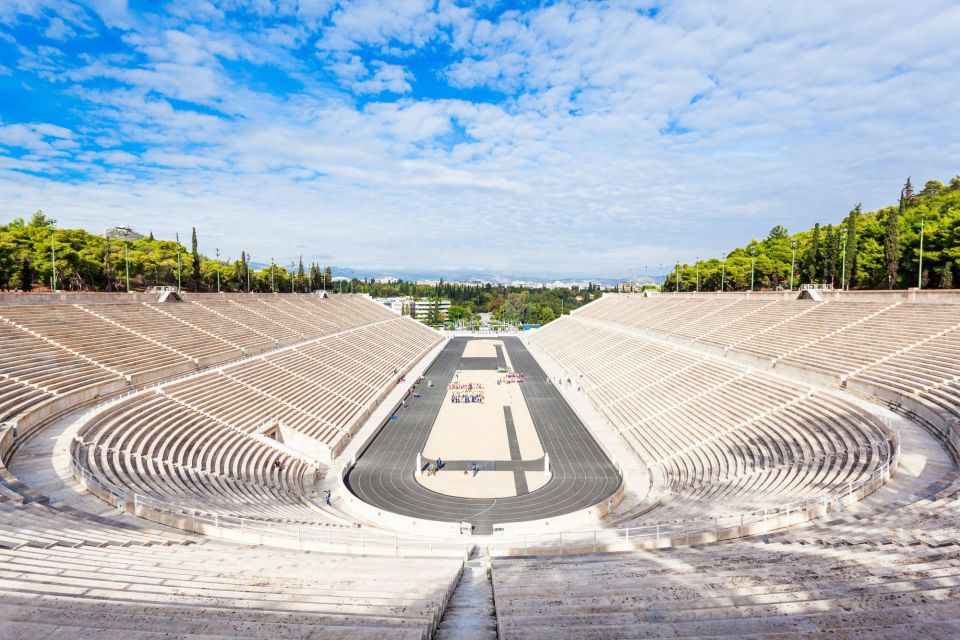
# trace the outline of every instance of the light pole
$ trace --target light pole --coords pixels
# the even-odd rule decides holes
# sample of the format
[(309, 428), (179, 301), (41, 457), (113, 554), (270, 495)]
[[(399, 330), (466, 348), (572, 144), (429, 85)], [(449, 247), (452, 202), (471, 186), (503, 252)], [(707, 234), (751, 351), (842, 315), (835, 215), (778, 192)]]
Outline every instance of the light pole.
[(56, 281), (57, 283), (56, 272), (55, 240), (55, 235), (56, 229), (54, 228), (51, 235), (51, 262), (52, 266), (51, 287), (52, 292), (56, 292), (57, 290)]
[(754, 291), (755, 275), (755, 249), (751, 248), (751, 286), (750, 291), (752, 292)]
[(721, 284), (720, 290), (722, 293), (725, 289), (725, 266), (726, 258), (724, 258), (722, 265)]
[(679, 261), (677, 261), (676, 266), (676, 293), (679, 293), (680, 273), (679, 265)]
[(246, 273), (246, 285), (247, 293), (251, 292), (250, 291), (250, 258), (249, 253), (246, 257), (245, 271)]
[(796, 239), (791, 241), (792, 254), (791, 263), (790, 286), (789, 290), (793, 292), (793, 284), (795, 264), (795, 255), (797, 243)]
[(699, 265), (700, 259), (698, 256), (696, 259), (696, 292), (699, 293), (700, 280)]
[(924, 229), (925, 218), (923, 214), (921, 214), (921, 226), (920, 235), (919, 254), (918, 277), (918, 289), (922, 291), (922, 278), (923, 270), (922, 272), (923, 251)]
[(178, 292), (182, 287), (182, 274), (181, 251), (181, 246), (179, 242), (179, 235), (177, 231), (176, 236), (177, 254), (177, 261), (178, 269), (177, 273), (178, 279)]
[(295, 279), (296, 281), (295, 272), (295, 262), (291, 260), (291, 269), (290, 273), (291, 277), (291, 293), (295, 293)]
[(275, 278), (274, 269), (275, 271), (274, 263), (274, 259), (275, 258), (271, 257), (271, 293), (275, 293)]
[(217, 290), (218, 294), (221, 293), (220, 272), (220, 255), (219, 248), (216, 248), (215, 251), (216, 255), (217, 269)]

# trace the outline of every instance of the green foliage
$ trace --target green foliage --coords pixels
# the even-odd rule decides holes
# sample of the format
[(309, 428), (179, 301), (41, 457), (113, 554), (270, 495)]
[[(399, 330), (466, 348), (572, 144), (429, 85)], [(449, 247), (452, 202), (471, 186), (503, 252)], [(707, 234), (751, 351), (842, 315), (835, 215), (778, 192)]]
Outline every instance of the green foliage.
[[(797, 243), (796, 283), (829, 283), (839, 288), (844, 277), (848, 286), (869, 289), (914, 287), (918, 281), (920, 232), (922, 219), (924, 233), (923, 252), (924, 286), (940, 286), (946, 264), (950, 262), (948, 284), (953, 287), (952, 267), (960, 261), (960, 176), (956, 176), (946, 186), (935, 180), (928, 181), (921, 192), (914, 193), (910, 180), (902, 187), (899, 204), (864, 213), (857, 205), (841, 224), (816, 225), (810, 230), (790, 235), (779, 225), (773, 228), (766, 238), (733, 250), (723, 258), (700, 262), (701, 290), (718, 290), (722, 279), (724, 290), (746, 290), (750, 288), (751, 265), (755, 264), (755, 289), (788, 288), (791, 263), (790, 240)], [(696, 265), (683, 264), (667, 276), (664, 285), (666, 291), (683, 291), (693, 291), (696, 287)]]
[[(26, 222), (20, 217), (0, 226), (0, 290), (18, 289), (30, 290), (50, 287), (53, 278), (55, 254), (57, 288), (71, 290), (122, 291), (126, 289), (126, 272), (128, 262), (132, 289), (142, 289), (154, 285), (174, 286), (178, 285), (178, 253), (184, 288), (189, 286), (201, 291), (215, 291), (218, 270), (223, 291), (245, 291), (250, 258), (244, 251), (238, 261), (212, 259), (202, 255), (194, 243), (189, 252), (177, 241), (146, 237), (133, 241), (105, 237), (77, 229), (57, 229), (54, 221), (39, 210)], [(250, 290), (268, 291), (271, 286), (269, 268), (259, 273), (250, 272)], [(278, 290), (290, 291), (290, 274), (281, 267), (275, 267), (274, 281), (284, 286)], [(311, 285), (308, 279), (306, 284), (298, 283), (298, 290), (306, 291)], [(320, 266), (312, 265), (311, 272), (322, 273)], [(314, 280), (314, 289), (320, 289), (320, 280)]]

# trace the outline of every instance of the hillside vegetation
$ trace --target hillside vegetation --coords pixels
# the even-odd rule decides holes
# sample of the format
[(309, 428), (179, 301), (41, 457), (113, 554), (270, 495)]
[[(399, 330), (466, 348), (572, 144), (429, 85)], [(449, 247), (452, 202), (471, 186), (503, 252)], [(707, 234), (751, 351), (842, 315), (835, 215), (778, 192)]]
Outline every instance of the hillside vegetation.
[[(700, 290), (743, 290), (751, 288), (751, 266), (756, 289), (788, 288), (793, 264), (793, 287), (806, 283), (825, 283), (838, 287), (872, 289), (916, 287), (921, 276), (923, 288), (952, 288), (956, 286), (960, 253), (960, 176), (956, 176), (946, 186), (935, 180), (927, 181), (922, 190), (915, 192), (909, 179), (902, 189), (897, 204), (871, 212), (861, 212), (858, 204), (838, 223), (817, 224), (814, 228), (791, 235), (783, 226), (775, 226), (765, 239), (753, 241), (730, 252), (726, 256), (699, 262), (699, 286)], [(665, 278), (664, 289), (676, 291), (679, 269), (679, 290), (686, 291), (697, 289), (697, 263), (679, 265)], [(922, 277), (920, 271), (920, 243), (921, 221), (923, 225), (923, 246)]]

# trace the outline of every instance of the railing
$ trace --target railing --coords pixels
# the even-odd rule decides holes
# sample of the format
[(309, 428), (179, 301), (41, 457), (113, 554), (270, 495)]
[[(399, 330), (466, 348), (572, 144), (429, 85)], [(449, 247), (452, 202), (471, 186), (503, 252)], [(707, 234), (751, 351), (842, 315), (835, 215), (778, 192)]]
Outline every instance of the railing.
[(156, 293), (173, 292), (177, 293), (180, 291), (180, 287), (170, 286), (152, 286), (147, 289), (147, 292), (152, 293)]
[(892, 477), (900, 459), (900, 435), (894, 431), (891, 441), (891, 455), (866, 478), (856, 482), (850, 482), (840, 490), (821, 496), (801, 500), (751, 512), (675, 523), (663, 523), (637, 527), (567, 532), (516, 534), (493, 538), (492, 555), (503, 555), (518, 551), (524, 554), (579, 552), (669, 546), (684, 544), (710, 542), (760, 533), (797, 523), (840, 510), (877, 490)]
[(834, 286), (830, 284), (810, 283), (805, 284), (801, 284), (799, 288), (800, 291), (809, 290), (826, 291), (830, 291), (834, 290)]

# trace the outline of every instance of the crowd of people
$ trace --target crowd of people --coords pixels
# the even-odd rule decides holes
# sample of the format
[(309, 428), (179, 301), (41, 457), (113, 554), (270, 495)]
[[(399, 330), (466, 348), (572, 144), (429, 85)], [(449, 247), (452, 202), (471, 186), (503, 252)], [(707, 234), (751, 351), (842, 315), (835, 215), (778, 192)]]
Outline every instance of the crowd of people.
[(499, 378), (497, 383), (498, 385), (504, 383), (508, 384), (513, 383), (522, 383), (524, 380), (524, 374), (521, 372), (507, 371), (503, 377)]
[(485, 398), (485, 393), (484, 386), (480, 383), (458, 382), (454, 382), (448, 385), (448, 388), (451, 392), (450, 403), (483, 403)]

